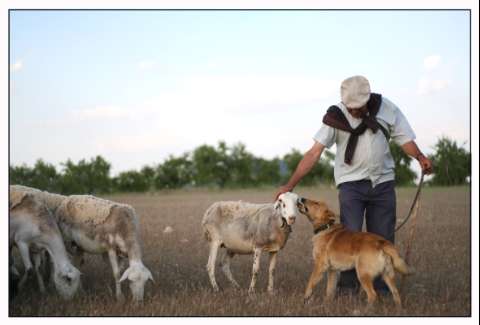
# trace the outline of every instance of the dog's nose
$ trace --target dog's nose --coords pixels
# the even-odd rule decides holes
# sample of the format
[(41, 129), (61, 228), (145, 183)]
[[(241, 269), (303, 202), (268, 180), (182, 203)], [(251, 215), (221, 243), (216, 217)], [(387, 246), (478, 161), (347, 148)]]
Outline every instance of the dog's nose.
[(290, 216), (292, 217), (288, 217), (287, 219), (287, 223), (290, 225), (294, 224), (295, 223), (296, 217), (292, 216), (294, 217)]

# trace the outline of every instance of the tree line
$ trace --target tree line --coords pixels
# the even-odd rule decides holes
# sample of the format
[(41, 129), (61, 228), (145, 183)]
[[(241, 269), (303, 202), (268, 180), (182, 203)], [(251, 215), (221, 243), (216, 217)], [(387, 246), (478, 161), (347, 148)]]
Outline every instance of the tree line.
[[(161, 163), (136, 170), (124, 171), (113, 177), (111, 175), (111, 164), (102, 157), (97, 156), (88, 160), (83, 159), (76, 163), (69, 160), (60, 164), (60, 171), (52, 164), (39, 159), (33, 167), (22, 165), (9, 167), (10, 184), (20, 184), (62, 194), (87, 193), (135, 192), (192, 187), (214, 187), (219, 188), (271, 186), (277, 186), (286, 182), (304, 155), (294, 148), (282, 157), (267, 159), (255, 156), (247, 150), (244, 144), (240, 143), (229, 146), (222, 140), (216, 146), (202, 145), (179, 156), (171, 155)], [(434, 164), (434, 176), (429, 182), (433, 185), (446, 186), (467, 184), (471, 172), (470, 153), (449, 138), (442, 137), (434, 147), (435, 151), (430, 157)], [(334, 154), (326, 150), (319, 161), (299, 185), (333, 184), (334, 180), (333, 172)], [(391, 141), (390, 148), (396, 167), (396, 181), (398, 185), (413, 185), (417, 174), (410, 168), (411, 158), (404, 154), (399, 146)]]

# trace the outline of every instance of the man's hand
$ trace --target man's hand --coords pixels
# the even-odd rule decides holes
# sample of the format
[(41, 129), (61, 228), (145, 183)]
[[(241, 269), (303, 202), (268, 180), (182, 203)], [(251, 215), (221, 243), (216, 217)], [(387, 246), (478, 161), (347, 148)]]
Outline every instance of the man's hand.
[(422, 154), (420, 154), (416, 157), (419, 162), (421, 168), (424, 174), (428, 175), (432, 173), (433, 169), (433, 166), (431, 160)]
[(432, 161), (422, 154), (420, 150), (414, 141), (413, 140), (406, 143), (401, 146), (403, 151), (408, 155), (418, 160), (423, 173), (427, 175), (432, 173), (433, 171)]
[(294, 187), (290, 186), (287, 183), (286, 185), (282, 185), (277, 192), (274, 198), (274, 201), (276, 201), (280, 195), (287, 192), (291, 192), (292, 191)]

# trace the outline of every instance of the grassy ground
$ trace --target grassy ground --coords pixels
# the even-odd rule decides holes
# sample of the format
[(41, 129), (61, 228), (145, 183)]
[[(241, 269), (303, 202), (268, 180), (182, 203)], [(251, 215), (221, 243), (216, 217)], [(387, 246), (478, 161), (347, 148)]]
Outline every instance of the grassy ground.
[[(10, 315), (38, 316), (73, 315), (92, 316), (115, 315), (170, 316), (223, 316), (227, 315), (250, 316), (292, 316), (297, 315), (312, 316), (393, 315), (428, 316), (467, 316), (471, 314), (470, 219), (470, 190), (465, 187), (452, 188), (425, 188), (422, 193), (415, 237), (409, 262), (417, 272), (407, 278), (401, 292), (404, 307), (401, 311), (396, 309), (390, 296), (381, 297), (375, 308), (367, 312), (364, 307), (366, 299), (365, 294), (339, 296), (331, 304), (324, 304), (325, 280), (315, 289), (313, 302), (305, 306), (303, 302), (303, 293), (312, 268), (311, 249), (312, 229), (306, 218), (298, 218), (286, 247), (279, 254), (276, 273), (276, 294), (271, 296), (266, 293), (268, 257), (263, 256), (256, 296), (248, 297), (247, 290), (251, 274), (252, 256), (236, 256), (232, 263), (232, 272), (243, 289), (236, 291), (231, 288), (221, 271), (217, 267), (217, 280), (224, 290), (219, 293), (212, 293), (205, 267), (208, 256), (208, 248), (203, 236), (200, 224), (204, 211), (212, 202), (220, 200), (241, 200), (253, 202), (270, 202), (276, 189), (211, 191), (207, 190), (175, 191), (161, 193), (113, 195), (107, 198), (131, 204), (136, 210), (141, 220), (141, 231), (144, 247), (144, 262), (155, 278), (155, 283), (146, 285), (146, 301), (140, 305), (116, 303), (113, 295), (114, 285), (110, 267), (98, 256), (90, 256), (81, 268), (84, 291), (71, 301), (62, 301), (51, 287), (47, 296), (40, 296), (35, 283), (10, 302)], [(298, 188), (298, 193), (303, 196), (328, 202), (334, 210), (338, 212), (337, 189), (326, 187)], [(415, 188), (399, 188), (397, 192), (397, 213), (400, 220), (406, 216), (415, 192)], [(403, 254), (410, 225), (409, 223), (397, 233), (396, 242)], [(168, 234), (162, 232), (169, 225), (174, 231)], [(122, 290), (129, 295), (129, 290), (126, 284)]]

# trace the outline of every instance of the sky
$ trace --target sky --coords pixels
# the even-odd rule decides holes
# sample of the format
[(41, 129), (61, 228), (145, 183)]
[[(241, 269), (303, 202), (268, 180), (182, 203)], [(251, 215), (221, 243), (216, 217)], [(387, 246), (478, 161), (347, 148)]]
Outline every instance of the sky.
[(255, 155), (267, 158), (284, 155), (294, 148), (305, 151), (313, 144), (313, 136), (319, 128), (326, 109), (340, 101), (340, 82), (348, 77), (359, 74), (368, 77), (372, 89), (393, 101), (405, 115), (416, 133), (418, 146), (427, 154), (433, 152), (433, 146), (441, 136), (447, 136), (468, 148), (470, 135), (469, 78), (469, 11), (10, 11), (10, 159), (12, 165), (26, 164), (32, 166), (38, 158), (56, 165), (69, 159), (76, 161), (101, 155), (112, 164), (112, 174), (163, 162), (170, 154), (178, 155), (204, 144), (216, 145), (222, 139), (230, 145), (241, 142)]

